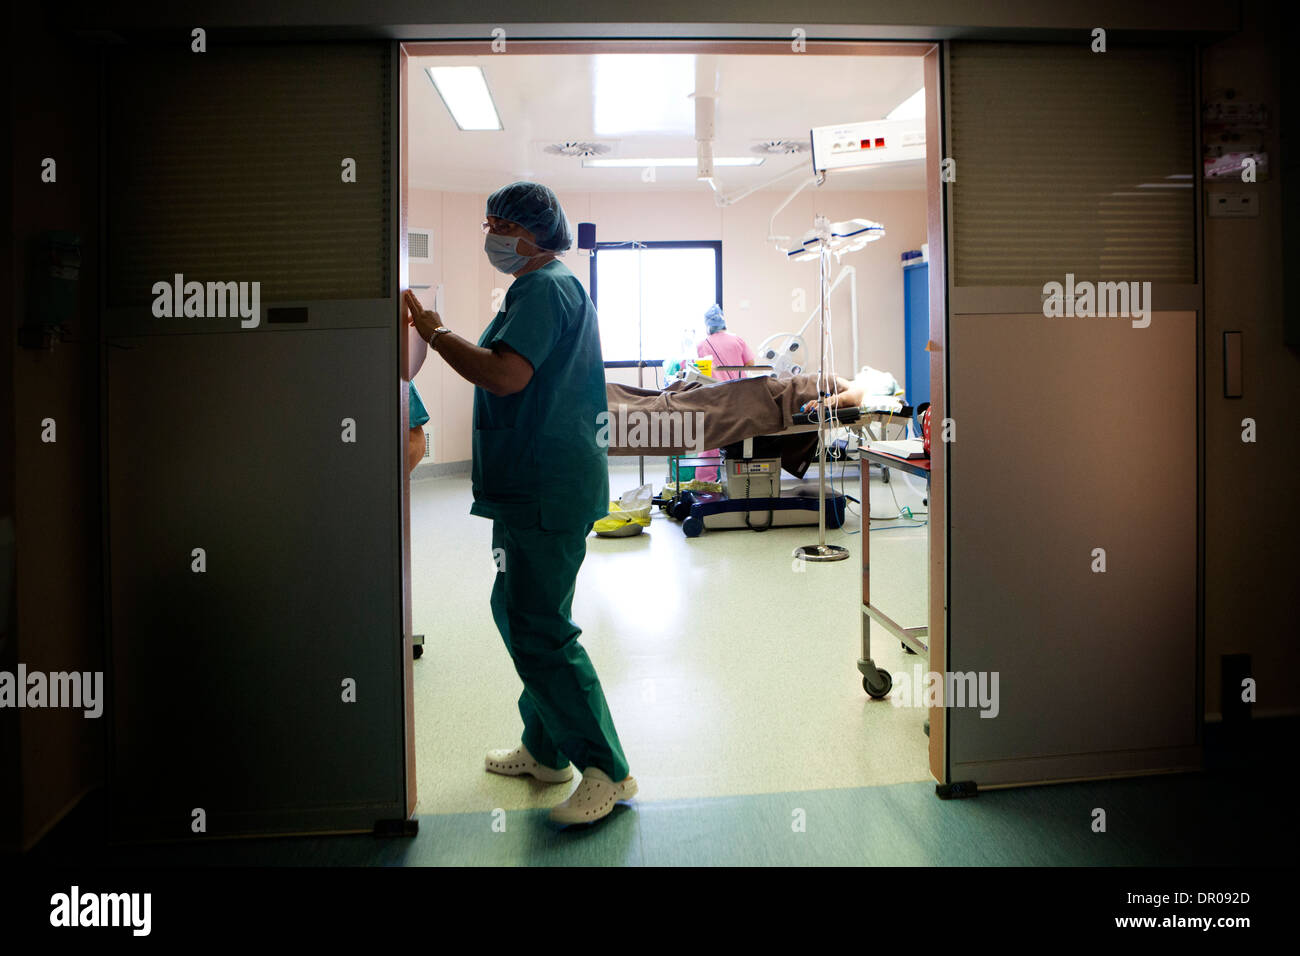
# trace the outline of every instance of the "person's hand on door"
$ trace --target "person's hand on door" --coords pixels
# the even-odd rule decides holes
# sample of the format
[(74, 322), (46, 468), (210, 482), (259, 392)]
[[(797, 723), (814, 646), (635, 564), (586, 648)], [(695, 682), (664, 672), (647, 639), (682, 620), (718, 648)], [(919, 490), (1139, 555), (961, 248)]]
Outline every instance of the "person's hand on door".
[(412, 291), (408, 289), (403, 292), (403, 301), (405, 308), (407, 325), (413, 325), (421, 338), (427, 341), (433, 330), (442, 324), (438, 313), (425, 309)]

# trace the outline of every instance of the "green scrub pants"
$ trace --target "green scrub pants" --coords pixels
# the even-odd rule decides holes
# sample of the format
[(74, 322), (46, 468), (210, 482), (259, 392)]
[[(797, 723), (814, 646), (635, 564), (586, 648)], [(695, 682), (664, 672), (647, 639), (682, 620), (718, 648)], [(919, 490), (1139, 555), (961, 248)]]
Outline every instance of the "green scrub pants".
[(570, 617), (577, 575), (586, 553), (586, 538), (593, 525), (564, 531), (546, 531), (538, 527), (525, 528), (493, 520), (492, 546), (498, 569), (491, 597), (493, 617), (525, 688), (517, 703), (524, 726), (521, 742), (541, 765), (559, 770), (572, 761), (582, 772), (594, 766), (618, 782), (630, 772), (597, 675), (585, 649), (577, 642), (582, 631)]

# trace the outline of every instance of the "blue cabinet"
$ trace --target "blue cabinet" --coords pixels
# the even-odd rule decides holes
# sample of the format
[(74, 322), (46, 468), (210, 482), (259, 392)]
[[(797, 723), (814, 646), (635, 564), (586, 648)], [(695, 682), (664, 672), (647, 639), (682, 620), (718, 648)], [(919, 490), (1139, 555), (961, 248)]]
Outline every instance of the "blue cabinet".
[(905, 392), (908, 403), (914, 407), (930, 400), (930, 370), (929, 353), (924, 350), (929, 340), (928, 287), (928, 262), (903, 265), (905, 344)]

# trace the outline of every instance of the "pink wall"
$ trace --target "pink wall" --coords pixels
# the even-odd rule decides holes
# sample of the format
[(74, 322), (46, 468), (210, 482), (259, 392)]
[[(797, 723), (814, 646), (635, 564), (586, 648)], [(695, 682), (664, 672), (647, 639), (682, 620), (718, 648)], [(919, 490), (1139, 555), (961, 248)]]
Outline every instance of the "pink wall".
[[(818, 302), (818, 263), (790, 263), (766, 241), (771, 214), (786, 193), (759, 193), (723, 210), (703, 185), (698, 191), (627, 193), (560, 193), (560, 199), (571, 222), (595, 221), (599, 241), (722, 240), (724, 305), (729, 328), (755, 346), (772, 333), (798, 330)], [(926, 238), (925, 191), (836, 192), (808, 189), (781, 212), (774, 231), (797, 237), (812, 226), (815, 213), (826, 214), (832, 221), (857, 217), (877, 220), (886, 227), (886, 237), (843, 259), (857, 270), (860, 363), (887, 369), (904, 381), (903, 290), (899, 257), (902, 251), (919, 248)], [(475, 339), (494, 316), (493, 289), (505, 290), (512, 279), (493, 270), (483, 253), (481, 228), (486, 195), (411, 189), (409, 226), (431, 229), (432, 263), (410, 263), (411, 283), (444, 284), (443, 322), (459, 333)], [(433, 357), (416, 377), (416, 385), (431, 415), (433, 461), (442, 463), (469, 459), (472, 388)], [(836, 373), (853, 376), (847, 279), (831, 300)], [(586, 286), (589, 276), (589, 260), (575, 249), (562, 259)], [(802, 290), (805, 308), (795, 312), (796, 290)], [(633, 383), (634, 374), (610, 378)], [(808, 329), (815, 349), (815, 324)]]

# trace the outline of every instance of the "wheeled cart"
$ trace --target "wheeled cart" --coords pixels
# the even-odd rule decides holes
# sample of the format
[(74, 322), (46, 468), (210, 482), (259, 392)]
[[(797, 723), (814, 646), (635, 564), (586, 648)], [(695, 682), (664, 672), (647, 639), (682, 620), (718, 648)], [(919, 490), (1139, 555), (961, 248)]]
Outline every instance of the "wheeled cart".
[[(872, 659), (870, 645), (871, 621), (876, 621), (897, 638), (905, 650), (915, 653), (928, 655), (928, 626), (906, 627), (895, 621), (881, 609), (873, 606), (870, 599), (870, 488), (867, 467), (861, 470), (861, 497), (863, 514), (862, 555), (861, 655), (856, 666), (863, 677), (863, 688), (869, 696), (875, 699), (883, 699), (892, 690), (892, 677), (889, 672), (877, 666)], [(930, 459), (904, 459), (872, 451), (868, 448), (862, 447), (857, 450), (861, 460), (902, 471), (925, 479), (928, 485), (930, 477)]]

